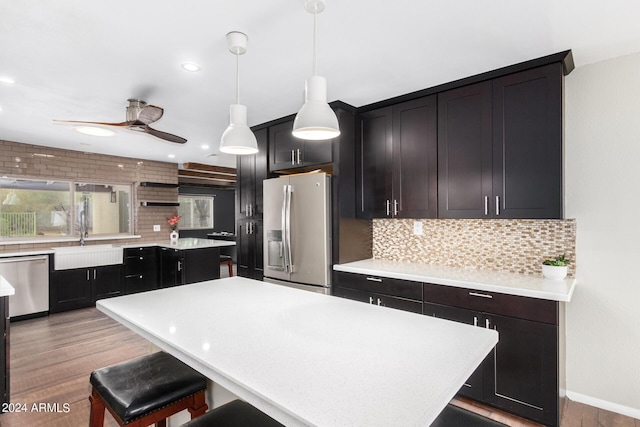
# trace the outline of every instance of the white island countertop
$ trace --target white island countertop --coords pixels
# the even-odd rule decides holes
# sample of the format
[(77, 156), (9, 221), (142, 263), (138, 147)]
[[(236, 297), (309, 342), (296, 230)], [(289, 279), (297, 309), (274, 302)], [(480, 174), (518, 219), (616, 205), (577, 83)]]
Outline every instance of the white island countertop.
[(287, 426), (429, 426), (498, 341), (496, 331), (281, 286), (239, 277), (233, 277), (97, 301), (97, 308), (202, 373), (209, 378)]
[(180, 238), (177, 242), (173, 243), (169, 241), (162, 241), (138, 244), (130, 244), (120, 245), (124, 248), (151, 246), (156, 246), (176, 249), (181, 250), (196, 249), (218, 247), (234, 246), (236, 245), (235, 241), (209, 239), (195, 238)]
[(15, 294), (15, 290), (7, 280), (1, 275), (0, 276), (0, 297), (10, 296)]
[(564, 302), (570, 302), (576, 283), (576, 279), (553, 280), (531, 275), (459, 268), (427, 264), (377, 259), (367, 259), (359, 261), (334, 265), (333, 270), (338, 271), (407, 280), (412, 281), (466, 288), (490, 292), (494, 292)]

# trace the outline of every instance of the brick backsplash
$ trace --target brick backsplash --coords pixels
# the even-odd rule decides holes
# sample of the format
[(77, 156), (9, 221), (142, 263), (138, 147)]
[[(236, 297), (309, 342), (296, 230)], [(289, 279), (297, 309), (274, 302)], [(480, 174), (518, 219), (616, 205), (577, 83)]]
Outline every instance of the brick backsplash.
[[(569, 265), (568, 276), (575, 277), (576, 265), (575, 249), (576, 239), (576, 219), (552, 220), (508, 220), (504, 219), (494, 220), (480, 219), (476, 220), (460, 219), (374, 219), (373, 224), (373, 258), (425, 263), (466, 268), (536, 275), (541, 275), (541, 264), (544, 260), (564, 254), (572, 261)], [(422, 222), (423, 235), (413, 235), (414, 221)]]
[[(177, 207), (140, 207), (140, 201), (167, 201), (178, 202), (178, 188), (139, 187), (138, 183), (143, 181), (170, 183), (178, 183), (178, 164), (59, 149), (7, 141), (0, 141), (0, 175), (17, 178), (45, 178), (74, 181), (81, 180), (130, 185), (134, 184), (133, 198), (134, 218), (133, 233), (142, 237), (136, 240), (124, 239), (90, 242), (86, 244), (152, 242), (168, 240), (169, 227), (165, 219), (177, 212)], [(4, 245), (0, 238), (0, 252), (14, 252), (28, 250), (50, 249), (53, 243), (9, 245)], [(155, 224), (161, 225), (161, 232), (152, 232)], [(66, 243), (56, 243), (55, 246), (64, 246)], [(76, 241), (67, 245), (77, 245)]]

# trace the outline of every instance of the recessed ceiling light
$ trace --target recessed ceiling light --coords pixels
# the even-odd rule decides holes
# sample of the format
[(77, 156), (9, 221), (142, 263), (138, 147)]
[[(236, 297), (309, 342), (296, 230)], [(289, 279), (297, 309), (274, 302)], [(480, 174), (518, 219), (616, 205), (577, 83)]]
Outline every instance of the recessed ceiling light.
[(168, 157), (171, 158), (175, 158), (175, 155), (173, 154), (169, 154)]
[(200, 146), (202, 147), (201, 148), (205, 150), (210, 148), (209, 145), (204, 144)]
[(15, 80), (9, 77), (5, 76), (0, 76), (0, 82), (8, 84), (15, 84)]
[(77, 126), (73, 129), (80, 133), (93, 136), (99, 136), (103, 137), (112, 136), (116, 133), (107, 129), (89, 126)]
[(195, 72), (200, 71), (201, 67), (194, 63), (188, 62), (187, 63), (183, 63), (181, 66), (184, 70), (192, 72)]

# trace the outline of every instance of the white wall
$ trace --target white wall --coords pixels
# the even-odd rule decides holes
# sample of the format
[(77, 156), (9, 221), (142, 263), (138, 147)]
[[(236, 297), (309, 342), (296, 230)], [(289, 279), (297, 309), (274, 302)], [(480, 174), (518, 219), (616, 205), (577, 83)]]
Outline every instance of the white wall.
[(577, 272), (578, 284), (572, 300), (567, 306), (567, 394), (571, 399), (640, 418), (640, 53), (577, 68), (565, 80), (565, 216), (577, 219)]

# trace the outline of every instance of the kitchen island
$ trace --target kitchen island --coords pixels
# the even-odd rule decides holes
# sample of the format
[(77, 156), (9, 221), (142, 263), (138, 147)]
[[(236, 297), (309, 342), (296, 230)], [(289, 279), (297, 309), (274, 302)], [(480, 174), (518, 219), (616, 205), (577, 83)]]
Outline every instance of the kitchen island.
[(428, 426), (437, 417), (467, 378), (497, 343), (499, 335), (494, 331), (309, 292), (239, 277), (234, 277), (97, 301), (98, 309), (197, 370), (215, 382), (287, 426)]
[(9, 386), (9, 339), (10, 335), (9, 330), (9, 306), (8, 301), (10, 296), (16, 294), (13, 286), (0, 274), (0, 405), (4, 405), (10, 401)]

